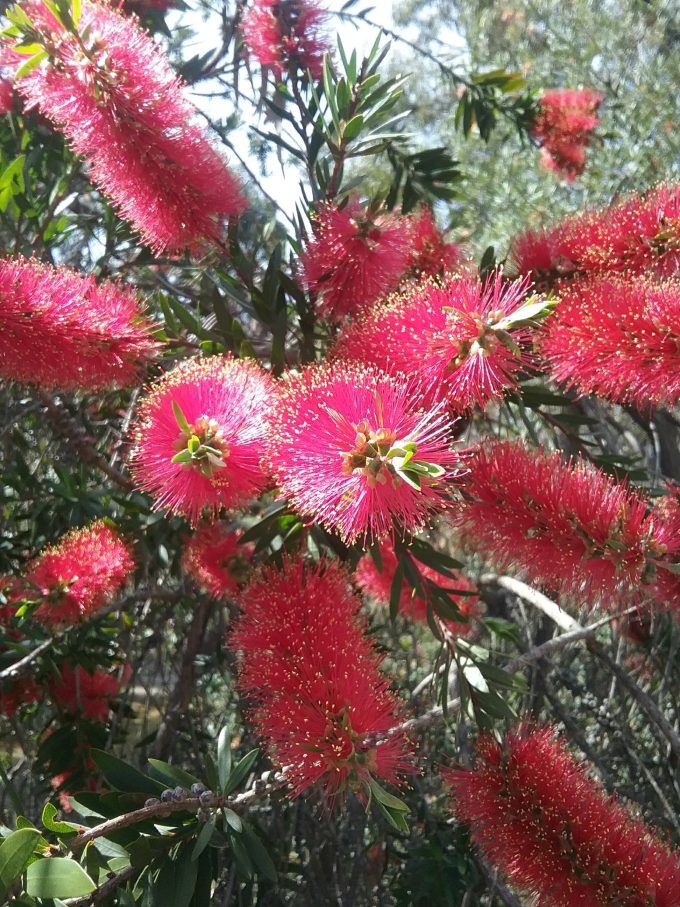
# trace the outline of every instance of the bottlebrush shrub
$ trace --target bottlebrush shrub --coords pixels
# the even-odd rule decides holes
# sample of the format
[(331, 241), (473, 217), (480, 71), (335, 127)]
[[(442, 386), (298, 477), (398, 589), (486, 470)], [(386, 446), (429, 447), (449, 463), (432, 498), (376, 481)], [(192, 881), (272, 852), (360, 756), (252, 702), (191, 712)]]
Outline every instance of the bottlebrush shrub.
[(333, 350), (334, 357), (371, 364), (385, 370), (418, 376), (427, 392), (426, 401), (444, 401), (453, 412), (464, 413), (475, 405), (483, 408), (492, 400), (500, 398), (507, 389), (516, 387), (518, 377), (531, 363), (532, 320), (547, 306), (546, 302), (530, 295), (530, 280), (526, 278), (510, 283), (504, 281), (501, 273), (497, 272), (484, 281), (468, 276), (447, 276), (441, 281), (424, 281), (362, 312), (349, 322)]
[(51, 697), (60, 710), (73, 717), (80, 716), (93, 721), (104, 722), (108, 720), (112, 702), (118, 696), (120, 685), (117, 677), (102, 670), (88, 671), (80, 665), (72, 666), (65, 664), (60, 668), (58, 677), (51, 682), (49, 689)]
[(64, 133), (75, 152), (86, 159), (91, 179), (156, 253), (176, 253), (220, 238), (219, 219), (241, 213), (246, 206), (237, 182), (203, 127), (195, 121), (196, 111), (183, 94), (183, 88), (160, 49), (135, 20), (107, 3), (83, 1), (78, 36), (68, 29), (43, 4), (33, 3), (27, 7), (35, 31), (30, 34), (30, 42), (42, 45), (49, 54), (40, 65), (18, 80), (17, 87), (30, 107), (35, 107)]
[(584, 171), (586, 162), (585, 149), (589, 143), (591, 134), (599, 123), (597, 111), (603, 99), (603, 94), (589, 89), (557, 89), (544, 92), (539, 101), (539, 113), (533, 127), (532, 134), (541, 146), (541, 158), (546, 167), (568, 181), (572, 181)]
[(395, 529), (410, 532), (422, 527), (431, 515), (448, 507), (460, 456), (452, 450), (451, 423), (441, 408), (422, 409), (417, 405), (418, 388), (403, 376), (390, 376), (378, 370), (340, 362), (308, 367), (282, 384), (272, 413), (267, 462), (282, 493), (302, 515), (335, 531), (348, 543), (378, 539)]
[(314, 220), (314, 235), (301, 255), (301, 265), (304, 279), (309, 289), (316, 297), (319, 315), (330, 320), (337, 321), (376, 301), (383, 295), (395, 289), (409, 264), (412, 224), (409, 218), (397, 215), (381, 214), (362, 208), (357, 200), (353, 199), (343, 209), (329, 203), (320, 208)]
[(117, 385), (125, 386), (134, 383), (157, 348), (151, 334), (152, 326), (142, 315), (141, 306), (134, 292), (114, 283), (102, 282), (98, 286), (93, 277), (84, 277), (65, 267), (55, 268), (32, 259), (16, 258), (0, 260), (0, 325), (4, 339), (0, 351), (0, 376), (6, 379), (64, 390), (84, 389), (93, 391)]
[(531, 273), (536, 281), (551, 281), (559, 277), (583, 272), (604, 271), (626, 271), (636, 274), (648, 272), (659, 278), (672, 277), (680, 266), (680, 185), (662, 185), (643, 194), (633, 194), (601, 211), (591, 211), (569, 217), (550, 229), (525, 232), (514, 241), (511, 254), (517, 274)]
[(204, 359), (193, 359), (183, 362), (153, 385), (138, 408), (136, 425), (131, 429), (134, 442), (130, 465), (136, 485), (154, 497), (154, 506), (185, 516), (195, 526), (203, 512), (213, 517), (222, 508), (238, 507), (260, 493), (268, 482), (260, 466), (265, 441), (266, 421), (271, 400), (271, 382), (266, 372), (252, 360), (215, 356)]
[[(357, 585), (363, 593), (382, 605), (389, 604), (393, 580), (399, 563), (391, 541), (382, 541), (378, 546), (380, 569), (370, 553), (362, 556), (358, 562), (354, 578)], [(426, 565), (418, 565), (421, 576), (449, 592), (462, 617), (469, 619), (459, 621), (447, 620), (446, 624), (455, 636), (466, 637), (473, 635), (478, 627), (473, 619), (481, 614), (478, 595), (456, 595), (454, 591), (474, 592), (476, 587), (466, 577), (456, 571), (453, 578), (444, 576)], [(423, 622), (427, 620), (427, 600), (416, 594), (406, 579), (402, 580), (399, 606), (401, 613), (413, 620)]]
[(246, 575), (253, 552), (253, 545), (239, 543), (241, 532), (232, 530), (227, 523), (216, 522), (202, 524), (187, 542), (182, 559), (183, 570), (190, 576), (199, 588), (203, 588), (214, 598), (233, 598)]
[(576, 761), (563, 743), (554, 739), (554, 729), (521, 727), (506, 734), (503, 745), (488, 733), (480, 737), (472, 770), (444, 770), (443, 776), (452, 789), (454, 810), (458, 818), (470, 825), (472, 839), (491, 863), (505, 873), (516, 886), (536, 896), (541, 907), (594, 907), (604, 905), (675, 907), (680, 889), (680, 855), (663, 844), (650, 828), (588, 776), (586, 768)]
[(656, 599), (671, 608), (680, 608), (680, 580), (674, 573), (674, 559), (680, 549), (680, 510), (671, 499), (666, 507), (653, 507), (641, 494), (581, 461), (564, 464), (558, 451), (529, 450), (521, 443), (484, 441), (470, 460), (462, 493), (464, 502), (454, 517), (462, 540), (502, 567), (512, 566), (529, 579), (586, 604), (614, 607), (630, 600)]
[(550, 365), (554, 378), (584, 394), (592, 393), (619, 404), (633, 404), (642, 410), (675, 403), (680, 395), (680, 281), (653, 282), (645, 278), (610, 275), (563, 283), (559, 290), (560, 302), (555, 312), (548, 320), (541, 341), (541, 350)]
[(309, 69), (313, 79), (318, 80), (322, 76), (324, 54), (330, 51), (330, 43), (323, 30), (329, 14), (314, 0), (253, 0), (253, 4), (245, 12), (242, 25), (243, 38), (248, 49), (262, 66), (270, 68), (277, 79), (281, 79), (283, 72)]
[(350, 789), (365, 798), (373, 778), (400, 785), (411, 768), (412, 748), (403, 731), (384, 736), (399, 723), (401, 709), (380, 670), (381, 659), (365, 635), (365, 623), (360, 614), (360, 601), (350, 590), (348, 573), (335, 562), (306, 565), (300, 557), (284, 561), (282, 571), (267, 567), (255, 575), (238, 600), (242, 611), (230, 636), (230, 646), (243, 653), (239, 663), (239, 687), (253, 702), (251, 717), (275, 761), (284, 767), (295, 796), (317, 783), (331, 804)]
[(84, 528), (72, 530), (62, 537), (56, 545), (46, 548), (29, 567), (25, 575), (27, 596), (38, 596), (43, 600), (31, 614), (34, 619), (48, 627), (68, 627), (91, 617), (108, 603), (115, 594), (121, 590), (134, 570), (135, 565), (131, 549), (116, 530), (101, 521), (97, 521)]

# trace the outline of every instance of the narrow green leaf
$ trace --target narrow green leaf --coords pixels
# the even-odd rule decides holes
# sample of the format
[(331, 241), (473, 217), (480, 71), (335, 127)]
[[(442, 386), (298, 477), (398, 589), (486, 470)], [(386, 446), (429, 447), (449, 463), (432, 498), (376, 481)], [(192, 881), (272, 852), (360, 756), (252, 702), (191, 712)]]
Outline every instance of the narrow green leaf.
[(26, 75), (39, 66), (42, 61), (48, 57), (46, 50), (40, 50), (23, 63), (18, 69), (15, 74), (15, 81)]
[(228, 824), (234, 832), (240, 834), (243, 830), (243, 824), (239, 815), (229, 808), (224, 808), (224, 816)]
[(255, 748), (248, 753), (235, 765), (228, 778), (223, 793), (228, 794), (240, 785), (250, 771), (259, 754), (259, 749)]
[(188, 789), (194, 784), (202, 783), (200, 779), (179, 767), (153, 758), (149, 758), (148, 763), (151, 768), (149, 775), (155, 780), (159, 781), (167, 786), (181, 786)]
[(342, 134), (342, 139), (345, 141), (350, 141), (358, 136), (362, 131), (364, 124), (364, 118), (361, 114), (357, 114), (345, 124)]
[(165, 785), (146, 776), (137, 769), (105, 751), (94, 748), (90, 751), (93, 760), (97, 766), (101, 770), (109, 784), (117, 790), (132, 793), (145, 793), (151, 795), (156, 795), (165, 789)]
[(216, 823), (216, 816), (213, 815), (205, 824), (201, 830), (196, 841), (191, 854), (191, 860), (196, 861), (200, 856), (208, 845), (215, 829)]
[(179, 404), (174, 400), (172, 400), (172, 408), (177, 423), (182, 432), (188, 435), (192, 432), (187, 420)]
[(217, 766), (220, 790), (225, 791), (231, 770), (232, 759), (231, 756), (231, 738), (227, 727), (223, 727), (218, 735), (217, 746)]

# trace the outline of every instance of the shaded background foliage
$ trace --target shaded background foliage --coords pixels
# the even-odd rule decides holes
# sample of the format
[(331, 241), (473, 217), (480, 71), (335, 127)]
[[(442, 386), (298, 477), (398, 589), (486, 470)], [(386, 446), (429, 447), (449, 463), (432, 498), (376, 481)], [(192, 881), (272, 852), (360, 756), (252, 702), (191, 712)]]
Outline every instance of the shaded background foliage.
[[(393, 108), (409, 112), (380, 155), (347, 167), (344, 180), (365, 177), (362, 186), (407, 209), (424, 198), (479, 261), (490, 244), (502, 261), (512, 236), (526, 225), (538, 225), (678, 173), (680, 44), (677, 3), (645, 2), (414, 2), (395, 6), (395, 29), (416, 48), (395, 39), (387, 73), (416, 72)], [(236, 759), (257, 746), (233, 687), (233, 660), (223, 643), (229, 612), (192, 587), (179, 565), (188, 527), (151, 511), (149, 500), (125, 485), (126, 433), (139, 391), (52, 396), (15, 386), (4, 386), (0, 398), (2, 464), (0, 573), (18, 573), (37, 549), (96, 517), (111, 517), (135, 541), (139, 569), (125, 607), (54, 640), (37, 670), (48, 683), (64, 659), (92, 668), (116, 660), (132, 667), (108, 724), (68, 720), (41, 702), (2, 724), (2, 820), (10, 827), (19, 813), (37, 822), (53, 776), (67, 767), (78, 740), (111, 752), (145, 770), (147, 757), (162, 759), (209, 784), (219, 730), (227, 727)], [(289, 249), (275, 251), (292, 225), (276, 213), (277, 198), (255, 184), (266, 173), (277, 174), (277, 156), (286, 157), (280, 111), (271, 108), (248, 138), (253, 156), (247, 156), (234, 131), (268, 103), (240, 64), (237, 83), (233, 39), (234, 4), (194, 3), (184, 14), (150, 19), (227, 146), (245, 158), (251, 206), (232, 242), (232, 262), (213, 250), (199, 260), (159, 261), (140, 245), (91, 184), (61, 138), (36, 114), (16, 115), (0, 121), (0, 239), (5, 249), (135, 284), (167, 344), (159, 369), (198, 351), (256, 352), (280, 368), (310, 346), (319, 351), (327, 339), (322, 328), (310, 326), (290, 278)], [(352, 799), (340, 815), (330, 816), (313, 796), (292, 802), (280, 793), (254, 803), (247, 813), (279, 875), (274, 883), (252, 843), (207, 851), (198, 872), (218, 882), (211, 903), (277, 905), (518, 904), (517, 899), (471, 849), (464, 830), (453, 822), (435, 767), (450, 758), (465, 762), (478, 723), (502, 725), (509, 711), (472, 707), (469, 682), (453, 670), (442, 683), (417, 690), (442, 653), (429, 628), (372, 611), (370, 632), (388, 655), (388, 671), (416, 711), (424, 711), (450, 679), (452, 694), (468, 692), (468, 707), (419, 739), (420, 774), (406, 796), (412, 815), (412, 832), (401, 835)], [(680, 727), (680, 635), (675, 619), (661, 614), (641, 641), (633, 641), (615, 624), (600, 632), (601, 651), (569, 648), (525, 670), (526, 684), (500, 690), (508, 709), (558, 723), (581, 755), (591, 760), (608, 789), (616, 790), (673, 840), (680, 841), (678, 761), (621, 674), (653, 701), (677, 732)], [(680, 476), (677, 419), (670, 413), (643, 414), (590, 400), (574, 400), (533, 380), (521, 395), (472, 420), (465, 437), (520, 435), (573, 454), (587, 448), (595, 461), (654, 491)], [(542, 171), (526, 130), (535, 88), (581, 84), (604, 91), (603, 121), (584, 176), (571, 186)], [(552, 622), (492, 582), (482, 588), (489, 618), (477, 642), (497, 666), (554, 635)], [(181, 847), (170, 861), (156, 841), (134, 859), (153, 863), (154, 874), (139, 895), (117, 893), (111, 903), (179, 904), (177, 890), (191, 881), (190, 861)], [(288, 514), (265, 521), (255, 508), (241, 519), (267, 557), (300, 541), (301, 524)], [(220, 52), (194, 55), (189, 44), (202, 14), (219, 26)], [(344, 15), (379, 21), (380, 11), (353, 3)], [(433, 540), (441, 550), (454, 550), (456, 540), (442, 527)], [(0, 668), (12, 663), (25, 649), (9, 641)], [(474, 119), (459, 106), (466, 92), (477, 104)], [(181, 903), (208, 904), (201, 886)], [(468, 557), (467, 572), (477, 578), (486, 565)], [(486, 82), (482, 74), (499, 66), (505, 74)], [(329, 548), (329, 537), (317, 531), (313, 544)], [(258, 774), (270, 766), (262, 755), (251, 770)], [(439, 145), (436, 156), (416, 154)]]

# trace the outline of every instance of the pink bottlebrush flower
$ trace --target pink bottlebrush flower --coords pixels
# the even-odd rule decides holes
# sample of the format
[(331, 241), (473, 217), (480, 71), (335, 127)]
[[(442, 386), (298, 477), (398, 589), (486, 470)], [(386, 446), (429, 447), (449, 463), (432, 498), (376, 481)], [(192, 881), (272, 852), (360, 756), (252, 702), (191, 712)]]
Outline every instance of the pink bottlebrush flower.
[(39, 702), (42, 698), (42, 692), (31, 678), (19, 677), (4, 683), (0, 687), (0, 715), (11, 719), (24, 706)]
[(427, 392), (427, 400), (444, 400), (453, 412), (464, 413), (476, 404), (482, 409), (493, 400), (501, 398), (504, 392), (517, 386), (518, 377), (531, 362), (530, 349), (532, 333), (528, 322), (542, 308), (529, 293), (530, 282), (527, 278), (511, 283), (505, 283), (498, 272), (482, 283), (477, 277), (449, 276), (441, 282), (424, 282), (361, 313), (350, 322), (334, 349), (334, 355), (339, 358), (369, 363), (385, 370), (418, 376)]
[(283, 569), (266, 568), (253, 578), (240, 597), (242, 612), (231, 634), (231, 645), (241, 652), (239, 687), (254, 702), (252, 717), (274, 760), (286, 768), (286, 775), (296, 795), (318, 782), (331, 803), (350, 789), (364, 796), (372, 778), (399, 785), (411, 765), (412, 748), (404, 732), (383, 736), (400, 721), (400, 705), (380, 672), (381, 659), (367, 637), (358, 597), (351, 593), (347, 572), (335, 562), (307, 565), (300, 558), (284, 561)]
[(93, 616), (125, 585), (135, 566), (130, 548), (117, 531), (111, 528), (102, 521), (97, 521), (84, 528), (73, 530), (64, 535), (55, 546), (45, 548), (30, 566), (25, 577), (27, 585), (33, 588), (43, 600), (33, 613), (33, 618), (48, 627), (73, 625)]
[(14, 108), (14, 84), (12, 80), (4, 76), (0, 70), (0, 116), (11, 112)]
[(302, 270), (309, 290), (316, 295), (318, 311), (322, 317), (337, 321), (376, 301), (396, 288), (402, 275), (408, 266), (411, 252), (411, 221), (407, 217), (386, 214), (380, 215), (360, 207), (357, 201), (353, 200), (340, 210), (330, 203), (322, 207), (317, 214), (313, 235), (301, 257)]
[(240, 506), (261, 492), (268, 481), (260, 466), (264, 443), (271, 390), (270, 377), (252, 360), (216, 356), (183, 362), (153, 385), (139, 408), (136, 426), (133, 430), (134, 446), (131, 463), (133, 477), (138, 486), (154, 498), (156, 508), (168, 508), (171, 512), (184, 515), (195, 526), (203, 510), (214, 516), (220, 509)]
[[(371, 554), (365, 554), (358, 562), (354, 577), (356, 583), (362, 592), (382, 605), (388, 605), (390, 600), (392, 585), (398, 562), (392, 543), (387, 540), (379, 544), (378, 549), (381, 565), (380, 570)], [(472, 635), (477, 630), (473, 618), (480, 615), (479, 597), (475, 595), (456, 595), (455, 590), (474, 592), (475, 587), (464, 575), (456, 572), (454, 578), (446, 577), (426, 565), (417, 564), (423, 578), (450, 592), (462, 617), (470, 618), (469, 622), (461, 621), (446, 621), (447, 626), (456, 636), (465, 637)], [(412, 620), (423, 622), (427, 620), (427, 603), (425, 599), (415, 594), (410, 584), (404, 579), (402, 583), (399, 605), (400, 611)]]
[(555, 172), (561, 178), (568, 182), (572, 182), (585, 171), (586, 163), (586, 151), (581, 145), (563, 141), (553, 141), (549, 146), (541, 147), (540, 160), (545, 169)]
[(120, 685), (117, 677), (98, 669), (91, 673), (78, 664), (75, 668), (65, 664), (60, 669), (59, 677), (50, 684), (50, 694), (55, 704), (70, 716), (78, 716), (89, 720), (105, 723), (108, 719), (112, 702), (119, 694)]
[(224, 523), (207, 523), (200, 526), (186, 544), (182, 561), (183, 569), (199, 587), (204, 588), (214, 598), (234, 598), (245, 577), (253, 552), (253, 545), (239, 544), (241, 532), (232, 530)]
[(15, 101), (14, 82), (17, 65), (16, 54), (12, 53), (9, 49), (0, 45), (0, 115), (12, 112), (15, 108)]
[(542, 907), (593, 907), (614, 903), (630, 907), (676, 907), (680, 890), (680, 853), (669, 848), (651, 828), (587, 775), (587, 769), (573, 757), (563, 742), (554, 739), (554, 729), (521, 727), (507, 734), (502, 745), (489, 733), (478, 739), (475, 763), (471, 770), (447, 770), (442, 773), (452, 790), (454, 811), (459, 819), (470, 825), (473, 842), (491, 863), (503, 872), (516, 887), (535, 896)]
[(680, 509), (651, 509), (648, 501), (629, 486), (582, 462), (564, 464), (557, 451), (530, 451), (520, 443), (485, 441), (470, 460), (463, 490), (465, 501), (455, 518), (462, 539), (501, 567), (515, 566), (526, 578), (590, 605), (618, 606), (628, 599), (661, 598), (669, 607), (680, 608), (680, 581), (670, 565), (680, 549)]
[(253, 4), (245, 11), (242, 27), (244, 41), (250, 52), (262, 66), (270, 68), (277, 79), (281, 79), (284, 72), (293, 72), (309, 69), (313, 79), (318, 80), (322, 76), (324, 54), (330, 51), (330, 41), (323, 31), (329, 14), (314, 0), (253, 0)]
[(560, 302), (554, 314), (548, 319), (541, 343), (541, 350), (551, 367), (554, 379), (585, 394), (595, 394), (616, 403), (633, 404), (641, 409), (674, 404), (680, 396), (680, 281), (652, 282), (641, 277), (603, 275), (565, 283), (559, 288)]
[(151, 335), (151, 324), (143, 317), (140, 302), (133, 292), (116, 283), (104, 282), (98, 285), (92, 277), (84, 277), (65, 267), (55, 268), (32, 259), (15, 258), (0, 260), (0, 322), (3, 338), (0, 354), (0, 376), (5, 379), (63, 390), (100, 390), (114, 385), (125, 386), (134, 383), (158, 347)]
[(462, 252), (459, 245), (445, 241), (439, 231), (435, 223), (432, 212), (426, 205), (422, 205), (416, 214), (412, 215), (412, 229), (410, 266), (409, 271), (416, 277), (436, 276), (442, 272), (452, 271), (458, 268), (462, 261)]
[(549, 281), (583, 272), (612, 271), (636, 274), (650, 273), (659, 278), (675, 276), (680, 265), (680, 185), (663, 185), (643, 194), (633, 194), (600, 211), (590, 211), (567, 218), (548, 230), (528, 231), (514, 241), (511, 253), (517, 274), (532, 273), (535, 281)]
[(446, 508), (458, 457), (451, 448), (451, 424), (441, 409), (422, 410), (417, 403), (418, 389), (403, 376), (390, 376), (378, 370), (340, 362), (331, 364), (311, 366), (290, 380), (280, 391), (272, 422), (268, 459), (282, 494), (290, 498), (292, 505), (305, 516), (339, 533), (346, 543), (379, 538), (393, 531), (413, 531), (423, 526), (432, 514)]
[(544, 92), (539, 102), (539, 113), (531, 133), (541, 146), (541, 158), (544, 166), (556, 172), (566, 180), (571, 182), (584, 171), (586, 160), (585, 147), (589, 144), (590, 136), (599, 123), (597, 110), (603, 99), (603, 94), (589, 89), (559, 89)]
[(205, 128), (197, 121), (195, 109), (183, 94), (183, 87), (153, 39), (131, 18), (107, 3), (85, 0), (79, 25), (80, 39), (64, 29), (46, 8), (33, 5), (28, 11), (50, 56), (17, 83), (19, 92), (66, 136), (75, 152), (86, 159), (92, 181), (156, 253), (179, 253), (187, 247), (194, 250), (219, 236), (219, 221), (226, 216), (240, 214), (245, 205), (238, 183), (213, 145)]

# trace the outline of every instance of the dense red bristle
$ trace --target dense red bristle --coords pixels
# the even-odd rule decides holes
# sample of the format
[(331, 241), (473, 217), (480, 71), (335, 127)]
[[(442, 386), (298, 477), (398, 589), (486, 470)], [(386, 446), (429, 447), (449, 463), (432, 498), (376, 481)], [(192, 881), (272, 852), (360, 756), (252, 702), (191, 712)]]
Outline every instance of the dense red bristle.
[(660, 604), (673, 608), (680, 608), (680, 581), (670, 566), (680, 547), (680, 520), (677, 506), (674, 511), (651, 508), (650, 502), (625, 484), (584, 463), (563, 463), (558, 452), (530, 451), (521, 443), (485, 441), (470, 460), (463, 493), (466, 500), (454, 517), (462, 540), (502, 568), (512, 566), (529, 579), (584, 604), (621, 607), (628, 600), (660, 599)]
[(568, 217), (554, 227), (537, 231), (527, 231), (514, 241), (511, 256), (517, 274), (532, 273), (535, 280), (557, 278), (585, 272), (611, 271), (660, 277), (673, 277), (680, 267), (680, 185), (663, 185), (644, 194), (633, 194), (599, 211), (590, 211)]
[(541, 342), (541, 351), (548, 361), (555, 379), (585, 394), (591, 393), (621, 404), (633, 404), (641, 409), (674, 404), (680, 395), (680, 281), (669, 281), (653, 283), (643, 278), (606, 275), (564, 283), (558, 290), (561, 301), (547, 323)]
[(144, 242), (156, 252), (181, 253), (187, 248), (194, 250), (219, 237), (221, 219), (243, 212), (245, 203), (238, 184), (198, 118), (194, 106), (185, 98), (183, 87), (155, 42), (132, 18), (107, 3), (84, 0), (79, 28), (81, 35), (86, 33), (86, 53), (76, 37), (65, 31), (44, 5), (31, 4), (28, 11), (51, 55), (16, 84), (21, 95), (66, 135), (74, 151), (86, 160), (92, 181), (111, 201), (122, 218), (129, 220)]
[(57, 544), (44, 550), (29, 567), (26, 573), (27, 596), (42, 598), (42, 601), (32, 614), (33, 618), (47, 626), (59, 627), (73, 625), (95, 615), (123, 587), (134, 570), (135, 564), (130, 547), (117, 532), (102, 521), (97, 521), (84, 528), (72, 530), (62, 537)]
[(141, 305), (134, 292), (116, 283), (102, 282), (98, 285), (92, 277), (84, 277), (65, 267), (55, 268), (32, 259), (14, 258), (0, 261), (0, 324), (3, 340), (0, 350), (0, 376), (6, 379), (64, 390), (99, 390), (116, 385), (125, 386), (137, 381), (145, 365), (158, 348), (152, 337), (152, 325), (143, 317)]
[[(253, 360), (215, 356), (209, 358), (184, 361), (153, 385), (138, 409), (137, 420), (131, 431), (135, 443), (130, 463), (134, 480), (140, 488), (154, 497), (154, 506), (185, 516), (194, 525), (203, 513), (213, 517), (221, 509), (241, 506), (264, 489), (268, 480), (261, 468), (267, 417), (271, 400), (271, 382), (267, 373)], [(173, 462), (173, 457), (185, 449), (192, 434), (198, 435), (208, 446), (219, 450), (212, 461), (208, 457), (191, 463)], [(180, 426), (173, 404), (180, 409), (191, 430), (188, 435)]]
[(97, 722), (107, 722), (111, 708), (111, 703), (118, 695), (120, 686), (118, 678), (112, 674), (99, 670), (89, 672), (80, 665), (73, 667), (64, 663), (60, 669), (59, 676), (50, 684), (49, 691), (54, 702), (61, 710), (71, 716), (77, 716)]
[(583, 173), (586, 163), (586, 154), (585, 149), (589, 143), (591, 134), (600, 122), (596, 112), (603, 99), (603, 95), (589, 89), (557, 89), (545, 91), (539, 101), (539, 113), (531, 133), (541, 146), (541, 158), (545, 167), (556, 172), (564, 179), (570, 182)]
[(266, 567), (251, 582), (240, 597), (241, 614), (230, 637), (230, 645), (242, 653), (239, 668), (239, 687), (254, 703), (252, 717), (272, 756), (285, 770), (296, 795), (317, 782), (331, 803), (350, 789), (362, 796), (370, 776), (392, 784), (400, 784), (412, 763), (411, 747), (403, 732), (380, 738), (400, 721), (400, 705), (380, 672), (381, 660), (365, 634), (365, 623), (360, 614), (360, 601), (350, 590), (348, 575), (338, 563), (306, 564), (299, 558), (285, 561), (281, 571)]
[[(282, 493), (302, 515), (338, 532), (347, 543), (383, 537), (394, 529), (412, 531), (425, 524), (431, 515), (446, 508), (459, 457), (452, 449), (451, 423), (441, 409), (421, 409), (416, 401), (422, 395), (406, 377), (388, 375), (378, 370), (340, 362), (309, 367), (282, 384), (274, 410), (268, 456), (269, 465)], [(394, 473), (387, 456), (366, 454), (373, 442), (368, 437), (383, 432), (387, 445), (411, 442), (416, 445), (415, 459), (442, 467), (441, 478), (423, 478), (420, 489), (411, 487)]]
[(444, 770), (443, 776), (452, 789), (454, 810), (459, 819), (469, 824), (473, 841), (491, 863), (503, 872), (517, 887), (536, 897), (541, 907), (599, 907), (608, 903), (631, 907), (677, 907), (680, 888), (680, 855), (664, 844), (650, 828), (588, 776), (585, 767), (578, 763), (550, 728), (521, 728), (507, 733), (502, 745), (488, 733), (479, 739), (472, 770)]
[(434, 276), (459, 269), (463, 260), (462, 248), (456, 243), (446, 242), (437, 227), (432, 212), (426, 205), (422, 205), (412, 217), (411, 251), (408, 274), (417, 277)]
[(241, 532), (230, 529), (227, 523), (203, 523), (188, 541), (185, 547), (182, 562), (183, 569), (200, 588), (204, 588), (213, 598), (232, 598), (237, 592), (253, 553), (253, 545), (239, 543)]
[(301, 255), (301, 264), (304, 278), (309, 290), (316, 295), (318, 312), (322, 317), (337, 321), (373, 303), (396, 288), (409, 263), (412, 225), (409, 218), (397, 215), (378, 215), (362, 208), (354, 199), (341, 209), (332, 204), (323, 205), (314, 219), (314, 234)]
[(350, 321), (333, 350), (334, 357), (374, 365), (387, 371), (397, 371), (420, 378), (428, 401), (444, 401), (453, 412), (464, 413), (475, 405), (483, 408), (517, 385), (518, 378), (531, 362), (530, 342), (532, 334), (526, 324), (512, 325), (502, 331), (495, 331), (494, 326), (516, 311), (526, 302), (530, 284), (527, 279), (511, 283), (504, 282), (499, 272), (482, 282), (477, 277), (449, 276), (440, 281), (425, 281), (366, 310)]
[(314, 80), (321, 78), (324, 54), (330, 51), (330, 42), (323, 30), (329, 15), (327, 11), (313, 0), (254, 0), (245, 13), (242, 25), (244, 41), (250, 52), (262, 66), (272, 69), (279, 80), (286, 71), (310, 70)]

